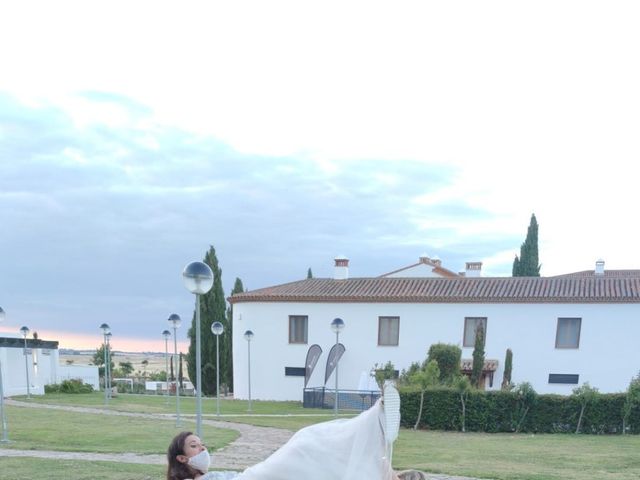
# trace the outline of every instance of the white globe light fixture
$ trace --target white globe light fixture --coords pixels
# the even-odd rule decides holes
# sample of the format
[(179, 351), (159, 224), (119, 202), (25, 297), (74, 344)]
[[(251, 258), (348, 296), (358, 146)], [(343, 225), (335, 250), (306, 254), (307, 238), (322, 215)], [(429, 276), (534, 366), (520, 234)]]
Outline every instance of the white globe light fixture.
[(165, 390), (166, 403), (168, 406), (169, 400), (169, 374), (168, 351), (168, 340), (171, 336), (171, 332), (169, 330), (165, 330), (161, 333), (164, 338), (165, 342)]
[(244, 337), (247, 342), (248, 354), (248, 364), (247, 362), (248, 368), (248, 412), (252, 412), (251, 386), (251, 358), (250, 351), (251, 351), (250, 347), (251, 341), (254, 337), (254, 333), (250, 330), (245, 330)]
[(196, 327), (196, 434), (202, 438), (202, 431), (201, 427), (202, 415), (202, 390), (201, 367), (201, 337), (200, 314), (200, 306), (199, 297), (209, 291), (213, 285), (213, 273), (210, 267), (206, 263), (200, 262), (191, 262), (183, 269), (183, 278), (185, 286), (191, 293), (195, 294), (196, 312), (196, 317), (195, 321)]
[(112, 395), (111, 371), (111, 365), (110, 341), (112, 337), (112, 332), (110, 331), (105, 334), (107, 347), (106, 350), (106, 354), (107, 360), (105, 373), (106, 375), (107, 388), (108, 398), (110, 399)]
[(23, 354), (25, 358), (25, 367), (27, 387), (27, 398), (29, 399), (31, 398), (30, 393), (30, 388), (29, 371), (28, 364), (27, 345), (27, 341), (26, 337), (30, 331), (28, 327), (24, 326), (20, 330), (21, 334), (22, 334), (24, 339), (24, 343)]
[(105, 401), (105, 405), (108, 404), (109, 398), (108, 392), (107, 375), (107, 336), (110, 332), (110, 328), (108, 324), (102, 323), (99, 328), (103, 331), (103, 348), (104, 366), (105, 364), (104, 373), (104, 381)]
[(179, 358), (177, 350), (177, 328), (179, 328), (181, 324), (181, 317), (177, 314), (174, 313), (169, 316), (168, 321), (169, 325), (173, 328), (174, 348), (175, 377), (176, 397), (176, 427), (180, 427), (180, 393), (179, 391), (180, 387), (178, 379), (179, 371)]
[[(344, 321), (340, 318), (335, 318), (331, 323), (331, 327), (332, 331), (336, 334), (336, 349), (339, 343), (339, 336), (340, 332), (344, 329), (345, 325)], [(336, 362), (335, 371), (335, 394), (334, 411), (334, 415), (337, 416), (338, 414), (338, 397), (339, 393), (338, 386), (338, 362)]]
[(216, 339), (216, 398), (217, 408), (216, 413), (219, 417), (220, 413), (219, 394), (219, 336), (224, 332), (224, 325), (220, 322), (217, 321), (212, 323), (211, 328), (211, 332), (215, 335)]

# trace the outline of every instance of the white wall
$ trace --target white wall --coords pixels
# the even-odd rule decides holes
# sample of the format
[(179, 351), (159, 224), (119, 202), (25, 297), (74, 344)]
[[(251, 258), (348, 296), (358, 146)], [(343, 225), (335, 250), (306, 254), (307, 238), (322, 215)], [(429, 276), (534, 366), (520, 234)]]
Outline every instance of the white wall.
[(27, 365), (25, 368), (25, 358), (22, 348), (8, 348), (4, 347), (0, 349), (0, 360), (2, 363), (3, 387), (5, 396), (26, 395), (28, 392), (26, 379), (27, 375), (26, 371), (28, 367), (29, 377), (29, 390), (32, 395), (44, 395), (44, 385), (51, 383), (56, 378), (59, 358), (57, 349), (31, 349), (31, 353), (27, 357)]
[[(237, 398), (247, 398), (247, 343), (243, 337), (244, 330), (250, 329), (255, 333), (251, 343), (252, 399), (302, 400), (304, 377), (285, 377), (284, 366), (303, 367), (309, 346), (316, 342), (324, 349), (308, 387), (323, 385), (327, 355), (335, 342), (335, 335), (329, 328), (334, 317), (342, 318), (346, 325), (339, 339), (347, 349), (340, 363), (340, 389), (357, 389), (361, 372), (390, 361), (401, 371), (415, 361), (423, 361), (430, 345), (437, 342), (452, 343), (461, 346), (465, 317), (488, 317), (485, 357), (499, 360), (499, 367), (494, 377), (494, 390), (501, 385), (506, 348), (513, 350), (513, 383), (529, 381), (539, 393), (569, 394), (576, 385), (548, 384), (549, 373), (579, 374), (579, 385), (587, 381), (602, 392), (625, 391), (631, 377), (640, 370), (635, 343), (640, 336), (640, 304), (501, 304), (311, 303), (242, 302), (234, 305), (234, 393)], [(582, 317), (580, 349), (555, 349), (557, 317)], [(399, 346), (377, 346), (378, 316), (400, 316)], [(308, 345), (288, 344), (288, 315), (308, 315)], [(471, 358), (473, 348), (463, 348), (463, 358)], [(332, 388), (333, 376), (326, 385)]]

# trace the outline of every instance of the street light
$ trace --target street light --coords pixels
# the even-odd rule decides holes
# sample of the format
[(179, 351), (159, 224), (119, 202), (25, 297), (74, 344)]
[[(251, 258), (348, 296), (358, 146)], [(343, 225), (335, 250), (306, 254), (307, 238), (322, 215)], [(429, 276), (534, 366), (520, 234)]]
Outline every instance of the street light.
[(28, 365), (27, 346), (27, 342), (26, 337), (29, 332), (29, 327), (23, 326), (20, 330), (23, 336), (24, 340), (24, 347), (23, 352), (25, 359), (25, 366), (27, 386), (27, 398), (29, 399), (31, 398), (30, 393), (30, 389), (29, 370)]
[(107, 359), (106, 368), (105, 373), (106, 371), (106, 380), (108, 388), (107, 387), (108, 394), (108, 398), (111, 399), (112, 397), (111, 371), (111, 364), (110, 342), (112, 336), (112, 332), (106, 332), (106, 353)]
[(181, 324), (181, 319), (179, 315), (174, 313), (169, 316), (168, 321), (173, 328), (174, 346), (175, 374), (176, 398), (176, 427), (180, 427), (180, 403), (179, 384), (178, 380), (179, 368), (179, 359), (177, 349), (177, 329)]
[(165, 340), (165, 363), (166, 385), (166, 390), (165, 394), (166, 398), (166, 403), (168, 406), (169, 400), (169, 395), (168, 397), (169, 389), (169, 375), (168, 352), (168, 340), (172, 333), (168, 330), (163, 330), (162, 334)]
[[(336, 349), (338, 348), (339, 340), (339, 336), (340, 332), (344, 329), (345, 325), (344, 321), (339, 318), (335, 318), (331, 324), (331, 328), (336, 334)], [(338, 414), (338, 363), (340, 363), (337, 360), (335, 368), (335, 396), (334, 413), (336, 417)]]
[(105, 399), (105, 405), (108, 404), (109, 399), (108, 395), (107, 374), (107, 334), (110, 333), (110, 328), (108, 324), (104, 323), (99, 326), (103, 333), (103, 354), (105, 367), (104, 370), (104, 377)]
[(191, 262), (183, 269), (183, 279), (186, 287), (191, 293), (195, 294), (196, 314), (196, 396), (196, 434), (202, 439), (201, 428), (202, 404), (201, 357), (201, 336), (200, 313), (200, 295), (207, 293), (211, 288), (213, 284), (213, 273), (210, 267), (206, 264), (202, 262)]
[[(2, 363), (0, 359), (0, 413), (2, 428), (2, 438), (0, 439), (0, 443), (8, 443), (8, 433), (6, 417), (4, 406), (3, 379), (2, 381)], [(0, 306), (0, 322), (4, 321), (6, 315), (4, 310)]]
[(220, 405), (219, 401), (220, 397), (219, 392), (219, 368), (220, 364), (219, 359), (219, 336), (224, 332), (224, 327), (222, 323), (216, 321), (211, 325), (211, 329), (212, 333), (216, 336), (216, 401), (217, 405), (216, 414), (218, 417), (220, 414)]
[(250, 344), (252, 339), (254, 335), (250, 329), (244, 332), (244, 337), (247, 342), (248, 352), (248, 412), (252, 412), (251, 395), (251, 365)]

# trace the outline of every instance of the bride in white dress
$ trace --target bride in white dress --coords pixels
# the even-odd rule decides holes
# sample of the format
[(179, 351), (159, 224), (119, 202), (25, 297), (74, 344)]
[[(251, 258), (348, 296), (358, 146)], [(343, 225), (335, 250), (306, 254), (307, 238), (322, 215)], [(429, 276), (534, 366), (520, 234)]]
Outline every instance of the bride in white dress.
[(188, 432), (180, 433), (173, 441), (168, 450), (168, 467), (167, 480), (268, 480), (352, 480), (358, 478), (370, 480), (391, 480), (397, 478), (391, 467), (392, 444), (397, 436), (399, 424), (399, 395), (393, 386), (387, 386), (384, 393), (384, 405), (381, 399), (370, 409), (351, 419), (342, 419), (316, 424), (299, 430), (286, 444), (265, 460), (237, 474), (226, 472), (208, 472), (210, 458), (207, 450), (198, 437)]

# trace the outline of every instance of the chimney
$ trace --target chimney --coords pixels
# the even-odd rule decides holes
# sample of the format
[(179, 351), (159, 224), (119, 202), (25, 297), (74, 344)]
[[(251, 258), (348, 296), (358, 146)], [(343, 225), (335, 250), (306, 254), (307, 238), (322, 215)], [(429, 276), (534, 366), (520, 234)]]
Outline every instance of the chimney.
[(481, 275), (482, 262), (466, 262), (466, 266), (465, 277), (480, 277)]
[(441, 267), (442, 262), (440, 258), (438, 256), (434, 256), (431, 260), (431, 262), (435, 265), (439, 267)]
[(348, 279), (349, 275), (348, 268), (349, 263), (349, 259), (345, 257), (340, 255), (334, 259), (335, 263), (334, 272), (334, 279), (339, 280)]
[(595, 272), (594, 272), (596, 276), (603, 276), (605, 272), (604, 267), (606, 262), (602, 259), (600, 259), (596, 261), (595, 268)]
[(424, 253), (420, 255), (419, 260), (420, 263), (430, 263), (430, 259), (428, 255), (429, 254)]

